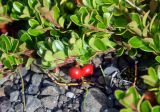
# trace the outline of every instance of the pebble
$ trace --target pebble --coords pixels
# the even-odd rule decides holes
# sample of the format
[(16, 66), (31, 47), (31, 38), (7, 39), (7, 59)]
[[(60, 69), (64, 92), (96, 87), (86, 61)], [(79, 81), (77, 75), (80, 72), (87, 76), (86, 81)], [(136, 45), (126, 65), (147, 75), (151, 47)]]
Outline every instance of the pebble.
[(41, 95), (47, 95), (58, 96), (60, 93), (60, 91), (58, 87), (56, 86), (48, 86), (42, 90)]
[(108, 99), (105, 94), (98, 89), (96, 88), (93, 88), (89, 89), (87, 93), (84, 94), (84, 98), (83, 103), (81, 106), (81, 109), (85, 112), (99, 112), (103, 109), (101, 108), (107, 108), (108, 106), (108, 101), (107, 103)]
[(38, 93), (39, 89), (39, 87), (35, 86), (31, 84), (30, 84), (27, 90), (27, 91), (26, 95), (27, 94), (33, 95)]
[(19, 103), (15, 105), (14, 108), (16, 112), (23, 112), (23, 104), (21, 103)]
[(36, 73), (42, 73), (42, 70), (37, 66), (33, 64), (31, 64), (31, 71), (32, 71)]
[(0, 97), (0, 112), (7, 112), (12, 108), (11, 103), (7, 97)]
[(39, 87), (42, 79), (43, 77), (43, 75), (41, 74), (34, 74), (32, 77), (32, 84), (35, 86)]
[(115, 72), (117, 72), (118, 75), (120, 73), (119, 69), (113, 66), (109, 66), (110, 67), (106, 67), (104, 70), (104, 74), (109, 75), (111, 75)]
[(76, 97), (74, 93), (72, 92), (68, 92), (67, 91), (66, 96), (70, 98), (75, 98)]
[(53, 108), (57, 107), (57, 102), (58, 104), (57, 100), (58, 102), (58, 97), (52, 96), (47, 96), (49, 97), (45, 97), (41, 99), (42, 105), (47, 108), (50, 109), (55, 109)]
[(10, 100), (11, 102), (18, 101), (18, 100), (20, 93), (19, 91), (14, 91), (10, 93)]
[(41, 101), (37, 98), (34, 96), (27, 96), (26, 109), (27, 112), (34, 112), (34, 111), (42, 106), (41, 103)]

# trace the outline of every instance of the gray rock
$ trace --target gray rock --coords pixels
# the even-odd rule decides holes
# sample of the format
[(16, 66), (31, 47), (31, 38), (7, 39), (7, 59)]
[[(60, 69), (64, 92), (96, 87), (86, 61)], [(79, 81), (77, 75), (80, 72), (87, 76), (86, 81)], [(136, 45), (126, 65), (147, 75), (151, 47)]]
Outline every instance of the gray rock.
[(84, 96), (83, 104), (81, 105), (81, 109), (85, 112), (100, 112), (102, 110), (107, 108), (107, 103), (108, 99), (105, 94), (98, 89), (96, 88), (92, 88), (88, 90), (88, 91)]
[(50, 109), (55, 109), (53, 108), (57, 107), (58, 99), (58, 95), (57, 97), (53, 96), (47, 96), (49, 97), (45, 97), (41, 99), (42, 105), (47, 108)]
[(108, 108), (110, 109), (106, 109), (102, 112), (119, 112), (117, 109), (113, 108)]
[(42, 83), (43, 86), (53, 86), (56, 85), (52, 82), (46, 79), (44, 79)]
[(42, 80), (43, 75), (41, 74), (34, 74), (32, 77), (32, 83), (33, 85), (38, 87), (40, 84)]
[(20, 92), (18, 91), (14, 91), (10, 93), (10, 100), (11, 102), (18, 101), (18, 99)]
[(15, 105), (14, 108), (16, 112), (23, 112), (23, 104), (21, 103), (19, 103)]
[(55, 111), (57, 112), (64, 112), (60, 109), (59, 109), (57, 110)]
[(102, 63), (102, 61), (101, 57), (97, 57), (92, 60), (96, 68), (97, 67)]
[(75, 94), (72, 92), (68, 92), (67, 91), (66, 96), (70, 98), (75, 98)]
[(14, 112), (16, 111), (12, 108), (11, 108), (6, 112)]
[(106, 67), (104, 70), (104, 73), (107, 75), (111, 75), (115, 72), (120, 73), (119, 69), (113, 66), (108, 66), (110, 67)]
[(31, 84), (31, 86), (30, 84), (27, 90), (27, 94), (37, 94), (39, 90), (39, 87), (35, 86)]
[(11, 109), (12, 109), (11, 103), (7, 97), (0, 97), (0, 112), (7, 112)]
[(21, 70), (21, 75), (24, 76), (27, 74), (28, 70), (27, 71), (26, 67), (23, 67), (19, 70)]
[(60, 92), (59, 88), (55, 86), (48, 86), (42, 90), (41, 95), (46, 95), (59, 96)]
[(26, 108), (26, 112), (34, 112), (34, 111), (42, 106), (41, 103), (41, 101), (35, 97), (33, 96), (27, 96)]
[(9, 75), (5, 77), (3, 77), (0, 81), (0, 86), (5, 82), (8, 80), (9, 80), (10, 76)]
[(31, 71), (35, 72), (36, 73), (42, 73), (42, 70), (40, 69), (41, 68), (33, 64), (31, 64)]
[(35, 112), (45, 112), (47, 111), (43, 108), (42, 107), (38, 108)]
[(25, 81), (28, 82), (30, 81), (31, 77), (30, 73), (28, 76), (27, 74), (24, 78)]

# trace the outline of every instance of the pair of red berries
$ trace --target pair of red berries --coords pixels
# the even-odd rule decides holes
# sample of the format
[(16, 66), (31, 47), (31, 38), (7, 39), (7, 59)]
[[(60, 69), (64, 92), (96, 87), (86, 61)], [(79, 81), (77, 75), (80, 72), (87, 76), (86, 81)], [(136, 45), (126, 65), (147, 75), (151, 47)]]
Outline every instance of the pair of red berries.
[(88, 76), (93, 74), (94, 68), (92, 64), (88, 64), (86, 65), (85, 65), (81, 68), (77, 67), (73, 67), (69, 69), (69, 74), (71, 78), (75, 79), (79, 79), (84, 76)]

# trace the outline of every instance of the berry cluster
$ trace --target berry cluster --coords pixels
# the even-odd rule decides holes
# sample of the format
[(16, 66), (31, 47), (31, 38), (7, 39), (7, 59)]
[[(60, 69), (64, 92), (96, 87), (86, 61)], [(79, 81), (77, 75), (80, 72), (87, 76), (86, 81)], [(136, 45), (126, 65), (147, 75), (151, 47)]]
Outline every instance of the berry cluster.
[(82, 68), (78, 67), (71, 67), (69, 70), (69, 74), (71, 78), (75, 79), (79, 79), (84, 76), (88, 76), (93, 74), (94, 68), (92, 64), (86, 64), (88, 65), (84, 65)]

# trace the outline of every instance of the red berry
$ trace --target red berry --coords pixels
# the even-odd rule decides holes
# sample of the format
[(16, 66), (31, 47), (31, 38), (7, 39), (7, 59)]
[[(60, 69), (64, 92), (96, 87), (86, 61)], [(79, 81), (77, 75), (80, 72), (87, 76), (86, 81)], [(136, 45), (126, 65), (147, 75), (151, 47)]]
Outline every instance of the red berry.
[(86, 65), (82, 68), (83, 76), (93, 75), (91, 74), (93, 74), (94, 68), (92, 64), (88, 64)]
[(80, 79), (81, 78), (83, 74), (81, 69), (77, 67), (73, 67), (69, 69), (69, 74), (71, 78), (76, 79)]

